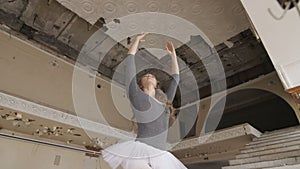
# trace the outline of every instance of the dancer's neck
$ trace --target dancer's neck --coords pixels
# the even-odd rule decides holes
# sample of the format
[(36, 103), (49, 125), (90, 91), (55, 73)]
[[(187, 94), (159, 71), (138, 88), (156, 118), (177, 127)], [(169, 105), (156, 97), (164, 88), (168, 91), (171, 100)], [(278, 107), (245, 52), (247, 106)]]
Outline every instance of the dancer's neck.
[(154, 98), (155, 98), (155, 89), (152, 85), (150, 86), (144, 87), (143, 90), (145, 93)]

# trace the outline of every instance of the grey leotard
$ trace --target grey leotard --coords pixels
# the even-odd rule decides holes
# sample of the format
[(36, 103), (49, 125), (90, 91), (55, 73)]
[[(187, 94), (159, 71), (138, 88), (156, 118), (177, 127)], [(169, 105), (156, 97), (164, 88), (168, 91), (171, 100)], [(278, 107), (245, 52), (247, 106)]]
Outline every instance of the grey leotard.
[[(169, 118), (170, 114), (169, 109), (165, 104), (161, 104), (145, 93), (138, 87), (136, 80), (136, 72), (134, 55), (128, 55), (127, 59), (126, 70), (126, 89), (127, 95), (131, 103), (132, 110), (133, 110), (138, 127), (138, 132), (136, 140), (140, 141), (160, 149), (166, 149), (167, 134), (168, 128)], [(167, 97), (171, 102), (173, 100), (175, 95), (179, 80), (179, 74), (173, 74), (171, 82), (166, 93)]]

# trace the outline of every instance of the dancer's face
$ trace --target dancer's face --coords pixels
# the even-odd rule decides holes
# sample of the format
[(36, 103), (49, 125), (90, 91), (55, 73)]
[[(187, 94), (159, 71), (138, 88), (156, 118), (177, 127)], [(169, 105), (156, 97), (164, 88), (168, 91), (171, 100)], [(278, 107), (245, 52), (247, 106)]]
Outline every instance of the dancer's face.
[(152, 87), (157, 88), (157, 80), (155, 76), (149, 73), (147, 75), (146, 73), (143, 77), (142, 75), (141, 82), (141, 88), (147, 87), (150, 86), (154, 86)]

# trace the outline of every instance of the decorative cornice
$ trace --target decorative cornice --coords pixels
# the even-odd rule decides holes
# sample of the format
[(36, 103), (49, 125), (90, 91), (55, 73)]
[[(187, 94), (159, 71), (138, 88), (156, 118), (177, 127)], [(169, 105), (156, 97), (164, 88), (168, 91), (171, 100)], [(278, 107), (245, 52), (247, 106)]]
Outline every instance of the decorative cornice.
[(130, 139), (130, 137), (134, 137), (134, 134), (99, 123), (67, 113), (42, 105), (22, 99), (17, 97), (0, 92), (0, 106), (6, 107), (11, 109), (39, 117), (50, 120), (65, 124), (84, 129), (84, 130), (92, 132), (119, 139), (124, 139), (127, 135)]

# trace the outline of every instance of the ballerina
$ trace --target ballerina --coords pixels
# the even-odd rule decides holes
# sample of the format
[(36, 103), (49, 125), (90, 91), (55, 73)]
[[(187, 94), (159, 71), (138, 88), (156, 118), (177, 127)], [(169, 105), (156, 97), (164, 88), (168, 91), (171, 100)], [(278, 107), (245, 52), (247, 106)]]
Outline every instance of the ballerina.
[(116, 169), (120, 164), (125, 169), (186, 169), (186, 167), (173, 155), (166, 150), (167, 142), (167, 135), (169, 124), (169, 119), (174, 110), (171, 104), (174, 98), (179, 81), (179, 71), (176, 53), (172, 42), (167, 42), (166, 49), (171, 58), (172, 68), (171, 67), (172, 80), (165, 94), (158, 86), (158, 82), (156, 78), (153, 74), (148, 73), (140, 77), (137, 84), (136, 71), (134, 59), (138, 49), (139, 44), (148, 33), (142, 33), (144, 34), (138, 35), (129, 49), (127, 58), (126, 73), (127, 76), (126, 81), (126, 92), (131, 104), (132, 109), (138, 126), (136, 139), (131, 141), (127, 141), (113, 145), (102, 151), (103, 158), (108, 163), (111, 168)]

